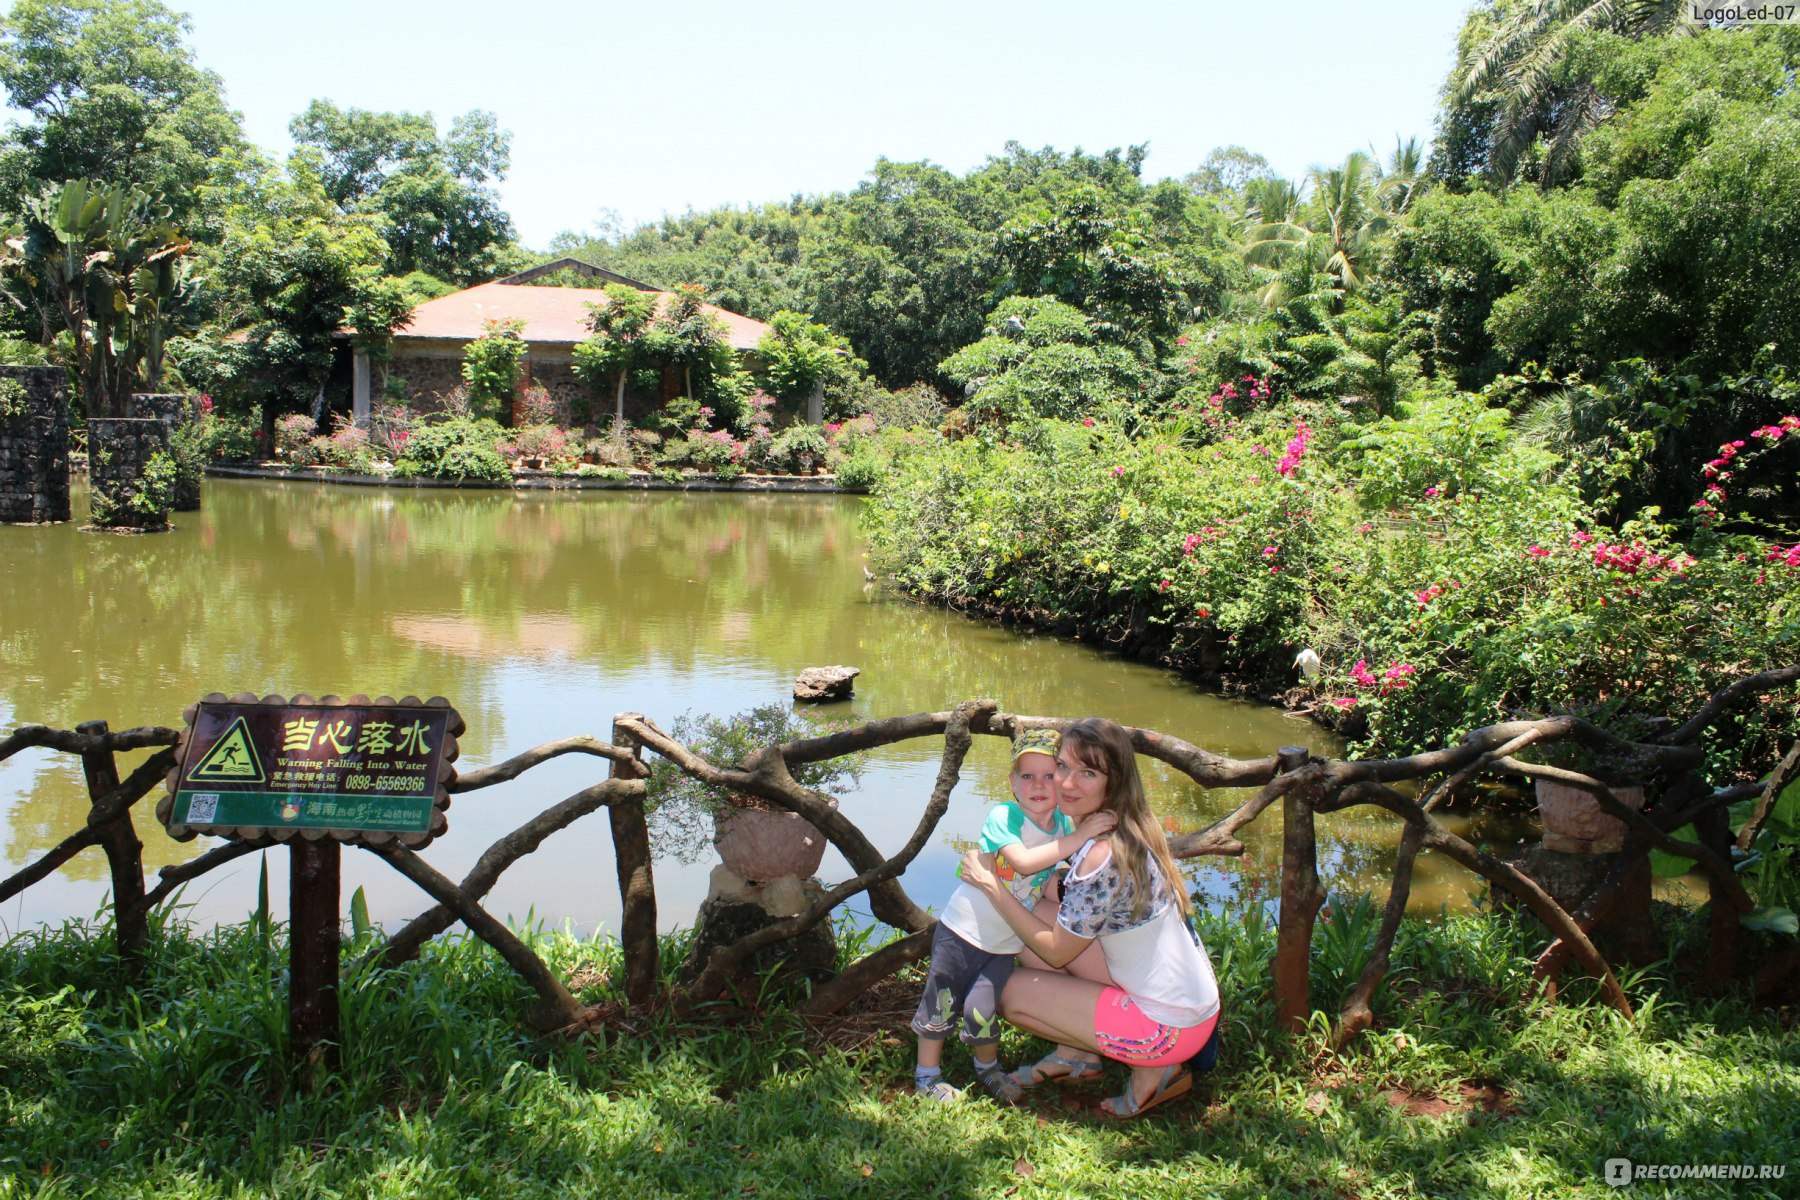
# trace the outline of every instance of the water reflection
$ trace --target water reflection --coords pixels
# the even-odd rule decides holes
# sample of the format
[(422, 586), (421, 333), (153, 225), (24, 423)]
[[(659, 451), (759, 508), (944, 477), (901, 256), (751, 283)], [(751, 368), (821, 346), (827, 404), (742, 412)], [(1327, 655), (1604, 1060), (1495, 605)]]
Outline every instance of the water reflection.
[[(116, 726), (178, 723), (181, 706), (210, 691), (447, 695), (465, 716), (464, 766), (493, 762), (542, 741), (585, 732), (607, 737), (614, 712), (642, 711), (664, 725), (686, 709), (724, 713), (787, 697), (792, 678), (808, 665), (846, 662), (863, 668), (856, 699), (832, 715), (852, 719), (944, 708), (967, 696), (991, 696), (1011, 712), (1107, 716), (1168, 731), (1223, 754), (1261, 755), (1284, 743), (1335, 752), (1328, 734), (1283, 714), (1206, 695), (1168, 672), (1116, 660), (1086, 646), (968, 620), (864, 587), (856, 498), (598, 493), (388, 492), (238, 480), (210, 480), (206, 508), (163, 537), (87, 535), (73, 526), (0, 529), (0, 725), (107, 718)], [(618, 906), (604, 821), (593, 820), (553, 840), (493, 894), (495, 911), (587, 928), (616, 925)], [(78, 762), (64, 755), (29, 751), (0, 766), (4, 869), (15, 869), (80, 825), (87, 809)], [(494, 837), (605, 773), (598, 761), (560, 759), (515, 783), (454, 799), (449, 832), (429, 853), (438, 869), (459, 877)], [(846, 809), (881, 847), (896, 848), (910, 833), (933, 782), (939, 745), (923, 742), (881, 750)], [(938, 904), (950, 891), (956, 840), (980, 828), (986, 803), (1005, 795), (1005, 748), (982, 739), (932, 847), (915, 863), (906, 884), (923, 903)], [(1390, 818), (1328, 817), (1322, 867), (1330, 880), (1383, 890), (1394, 839)], [(0, 913), (8, 929), (94, 912), (105, 894), (104, 859), (93, 850)], [(1183, 829), (1205, 824), (1244, 798), (1235, 792), (1204, 792), (1156, 764), (1145, 764), (1156, 804)], [(235, 919), (251, 907), (259, 863), (254, 855), (196, 884), (185, 899), (199, 920)], [(395, 923), (424, 906), (411, 884), (355, 852), (345, 860), (346, 889), (364, 885), (376, 919)], [(1194, 878), (1217, 895), (1273, 871), (1279, 830), (1267, 817), (1244, 864), (1197, 864)], [(687, 923), (705, 889), (705, 870), (663, 862), (658, 881), (664, 926)], [(1455, 869), (1421, 861), (1414, 906), (1461, 904), (1467, 883)], [(152, 867), (194, 856), (209, 843), (172, 843), (142, 805), (139, 824)], [(279, 891), (287, 873), (277, 851), (269, 872)]]

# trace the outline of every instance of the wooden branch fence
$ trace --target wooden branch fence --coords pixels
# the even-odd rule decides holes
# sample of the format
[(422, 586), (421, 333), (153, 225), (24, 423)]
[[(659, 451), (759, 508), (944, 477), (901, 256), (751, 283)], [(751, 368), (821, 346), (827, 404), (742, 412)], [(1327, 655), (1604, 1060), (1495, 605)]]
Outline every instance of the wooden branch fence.
[[(801, 1008), (815, 1017), (836, 1013), (862, 992), (928, 952), (933, 919), (909, 897), (898, 879), (937, 829), (975, 735), (1010, 739), (1028, 728), (1062, 728), (1072, 719), (1004, 713), (993, 700), (975, 699), (949, 710), (880, 719), (826, 735), (762, 748), (735, 766), (711, 763), (635, 712), (615, 716), (610, 743), (588, 735), (552, 742), (458, 777), (450, 791), (463, 794), (512, 780), (552, 758), (578, 753), (607, 760), (608, 777), (550, 806), (492, 844), (460, 882), (449, 880), (412, 850), (395, 845), (368, 848), (418, 885), (436, 903), (387, 939), (371, 956), (388, 965), (412, 959), (429, 939), (459, 922), (496, 949), (538, 995), (528, 1019), (541, 1031), (580, 1032), (598, 1021), (527, 945), (479, 904), (506, 871), (551, 836), (601, 808), (609, 815), (623, 910), (621, 933), (627, 1000), (633, 1007), (665, 1002), (687, 1009), (725, 994), (734, 971), (760, 949), (808, 930), (856, 895), (867, 893), (875, 917), (904, 934), (814, 989)], [(1419, 850), (1436, 850), (1515, 898), (1555, 935), (1535, 965), (1535, 982), (1551, 991), (1571, 959), (1600, 983), (1604, 1001), (1629, 1018), (1631, 1003), (1589, 933), (1604, 919), (1651, 848), (1691, 859), (1706, 872), (1712, 904), (1708, 973), (1722, 980), (1735, 970), (1738, 916), (1753, 906), (1731, 867), (1732, 845), (1746, 846), (1782, 788), (1800, 774), (1799, 745), (1761, 782), (1713, 790), (1699, 779), (1699, 736), (1735, 706), (1800, 681), (1800, 664), (1745, 677), (1714, 696), (1696, 716), (1654, 740), (1632, 744), (1574, 716), (1509, 722), (1473, 730), (1454, 746), (1398, 759), (1328, 761), (1291, 747), (1257, 760), (1225, 758), (1155, 729), (1127, 729), (1138, 753), (1173, 767), (1204, 787), (1258, 787), (1254, 796), (1208, 827), (1171, 838), (1176, 857), (1244, 854), (1238, 833), (1280, 800), (1283, 850), (1274, 996), (1277, 1021), (1296, 1034), (1307, 1024), (1312, 934), (1325, 893), (1318, 878), (1315, 815), (1368, 805), (1391, 813), (1403, 825), (1389, 895), (1370, 955), (1335, 1021), (1335, 1043), (1342, 1047), (1370, 1025), (1370, 1002), (1387, 969)], [(849, 864), (853, 877), (826, 889), (802, 912), (715, 950), (694, 978), (670, 995), (659, 995), (656, 902), (646, 811), (646, 750), (670, 761), (689, 776), (797, 813), (817, 827)], [(148, 888), (129, 811), (173, 770), (177, 729), (145, 726), (114, 733), (103, 720), (68, 731), (27, 724), (0, 742), (0, 760), (33, 745), (81, 756), (91, 798), (87, 825), (0, 884), (2, 903), (90, 846), (103, 847), (111, 870), (118, 946), (128, 970), (140, 967), (149, 948), (149, 915), (181, 885), (268, 843), (230, 842), (169, 868)], [(1484, 774), (1549, 779), (1587, 791), (1630, 831), (1603, 881), (1572, 913), (1529, 877), (1458, 836), (1433, 815), (1445, 798)], [(796, 783), (789, 768), (927, 736), (944, 740), (936, 782), (912, 836), (887, 857), (826, 797)], [(1518, 751), (1566, 739), (1595, 750), (1630, 753), (1666, 783), (1653, 806), (1641, 814), (1623, 804), (1604, 781), (1584, 774), (1518, 760)], [(160, 749), (121, 782), (113, 755), (149, 747)], [(1725, 817), (1729, 804), (1757, 797), (1752, 819), (1734, 836)], [(1691, 823), (1700, 834), (1696, 843), (1670, 836)], [(1395, 785), (1417, 784), (1417, 799)]]

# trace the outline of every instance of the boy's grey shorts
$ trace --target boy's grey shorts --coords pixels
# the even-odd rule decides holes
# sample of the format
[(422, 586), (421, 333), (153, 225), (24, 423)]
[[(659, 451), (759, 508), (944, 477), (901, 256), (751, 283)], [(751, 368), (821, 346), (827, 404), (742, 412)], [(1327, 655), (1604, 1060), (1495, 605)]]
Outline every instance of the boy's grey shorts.
[(981, 950), (940, 922), (934, 935), (930, 955), (930, 965), (921, 1001), (910, 1026), (919, 1037), (931, 1040), (945, 1040), (960, 1013), (962, 1020), (961, 1040), (970, 1045), (994, 1045), (999, 1039), (998, 998), (1015, 965), (1013, 954), (1000, 955)]

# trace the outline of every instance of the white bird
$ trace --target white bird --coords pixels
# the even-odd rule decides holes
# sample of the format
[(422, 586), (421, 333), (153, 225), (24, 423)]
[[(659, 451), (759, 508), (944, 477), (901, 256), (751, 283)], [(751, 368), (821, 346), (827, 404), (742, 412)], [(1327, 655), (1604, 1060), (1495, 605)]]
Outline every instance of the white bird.
[(1322, 661), (1319, 655), (1311, 648), (1306, 648), (1301, 650), (1294, 660), (1294, 665), (1298, 667), (1305, 678), (1310, 681), (1317, 678), (1322, 668)]

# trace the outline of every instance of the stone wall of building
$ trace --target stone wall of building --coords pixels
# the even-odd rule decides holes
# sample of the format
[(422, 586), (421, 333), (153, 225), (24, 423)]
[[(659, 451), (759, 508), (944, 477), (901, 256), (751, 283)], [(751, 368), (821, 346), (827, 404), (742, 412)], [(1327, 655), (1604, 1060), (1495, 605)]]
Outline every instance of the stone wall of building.
[(0, 522), (58, 522), (71, 520), (68, 456), (69, 430), (66, 397), (66, 373), (61, 367), (24, 367), (0, 366)]
[[(405, 380), (405, 404), (418, 414), (444, 411), (446, 397), (463, 383), (461, 354), (449, 355), (397, 347), (384, 372), (377, 366), (371, 387), (378, 398), (387, 378)], [(596, 398), (573, 372), (571, 356), (554, 351), (534, 350), (523, 361), (526, 379), (548, 390), (555, 405), (557, 423), (566, 427), (581, 421), (605, 429), (610, 423), (613, 408), (610, 390)], [(642, 391), (628, 386), (625, 405), (627, 420), (639, 425), (662, 407), (663, 395), (657, 390)]]
[[(199, 394), (182, 393), (139, 393), (131, 395), (131, 417), (158, 419), (164, 424), (173, 447), (178, 432), (199, 420), (201, 413)], [(173, 509), (177, 512), (200, 511), (204, 467), (196, 446), (194, 455), (175, 454), (177, 469)]]
[(152, 418), (90, 418), (88, 424), (88, 454), (92, 521), (97, 526), (151, 530), (166, 529), (168, 522), (168, 510), (144, 512), (133, 506), (131, 497), (142, 490), (143, 473), (153, 456), (168, 449), (168, 431), (160, 419)]

